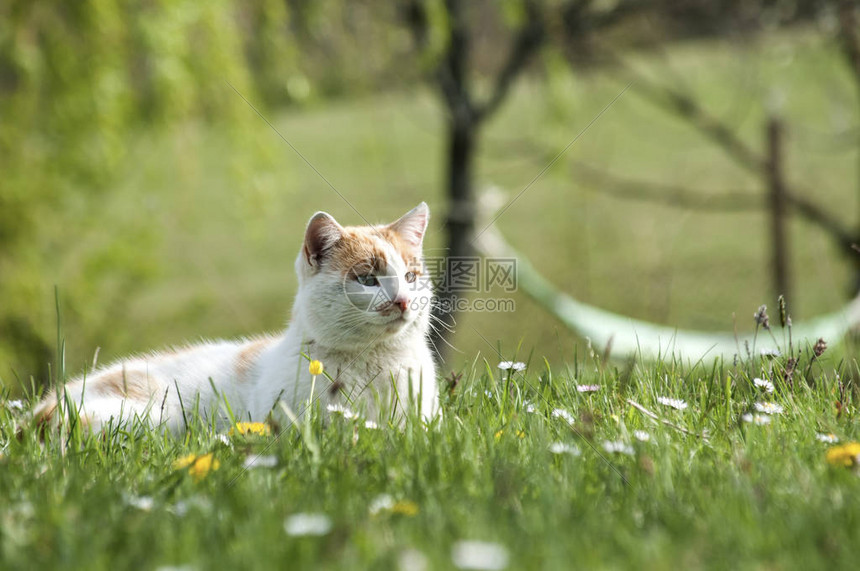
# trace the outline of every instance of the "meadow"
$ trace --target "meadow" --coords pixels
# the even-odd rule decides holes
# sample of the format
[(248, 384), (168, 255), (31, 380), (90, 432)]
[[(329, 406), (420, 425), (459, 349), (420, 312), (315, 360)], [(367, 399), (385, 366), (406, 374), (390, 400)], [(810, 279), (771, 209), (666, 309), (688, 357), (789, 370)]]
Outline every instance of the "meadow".
[[(402, 426), (389, 420), (372, 423), (346, 409), (324, 414), (315, 406), (295, 424), (261, 424), (214, 428), (190, 416), (188, 432), (177, 438), (134, 422), (92, 437), (73, 425), (67, 439), (48, 432), (42, 442), (14, 401), (0, 405), (2, 525), (0, 529), (0, 564), (5, 569), (202, 569), (217, 568), (408, 569), (717, 568), (854, 568), (860, 509), (856, 384), (833, 375), (834, 365), (825, 352), (815, 363), (804, 358), (789, 382), (783, 377), (784, 357), (688, 368), (676, 362), (606, 366), (600, 357), (583, 355), (557, 370), (536, 358), (523, 370), (498, 368), (498, 361), (474, 360), (457, 383), (444, 386), (444, 418), (425, 425), (412, 414)], [(20, 439), (15, 437), (16, 426), (26, 427)]]
[[(212, 427), (194, 418), (180, 438), (134, 422), (91, 436), (72, 426), (69, 435), (38, 434), (26, 413), (42, 380), (3, 365), (0, 376), (0, 568), (137, 569), (279, 568), (398, 569), (497, 568), (522, 569), (601, 568), (854, 568), (860, 516), (856, 348), (828, 338), (829, 349), (814, 360), (809, 346), (789, 355), (783, 331), (772, 325), (785, 350), (782, 356), (741, 355), (733, 361), (605, 359), (516, 292), (516, 312), (463, 314), (452, 342), (457, 349), (443, 374), (443, 420), (369, 423), (361, 416), (310, 409), (297, 425), (278, 422), (249, 428)], [(94, 195), (72, 182), (29, 246), (43, 274), (34, 320), (46, 338), (58, 338), (53, 382), (70, 378), (94, 362), (205, 337), (235, 337), (283, 327), (296, 286), (292, 267), (308, 217), (322, 208), (349, 225), (361, 218), (249, 108), (247, 122), (269, 159), (246, 162), (229, 131), (201, 123), (184, 123), (126, 141), (126, 162), (112, 192)], [(713, 214), (616, 199), (577, 177), (577, 162), (632, 178), (688, 187), (698, 192), (763, 191), (762, 183), (735, 165), (681, 121), (661, 113), (630, 90), (497, 223), (506, 237), (561, 289), (586, 302), (631, 316), (686, 328), (751, 331), (756, 307), (773, 302), (767, 268), (767, 222), (763, 213)], [(857, 211), (855, 148), (843, 141), (856, 112), (856, 95), (834, 47), (810, 35), (795, 33), (745, 45), (722, 40), (675, 45), (667, 54), (627, 54), (645, 74), (681, 83), (714, 113), (734, 123), (745, 140), (760, 149), (766, 108), (776, 106), (789, 122), (788, 175), (814, 189), (816, 202), (848, 220)], [(424, 199), (435, 215), (426, 243), (428, 255), (441, 255), (443, 117), (433, 94), (419, 90), (310, 105), (273, 114), (270, 121), (362, 215), (373, 221), (392, 220)], [(612, 69), (525, 81), (485, 133), (478, 168), (479, 182), (515, 196), (626, 84)], [(832, 310), (846, 301), (850, 267), (820, 230), (794, 218), (790, 229), (795, 298), (788, 301), (795, 321)], [(498, 368), (506, 360), (526, 363), (524, 370)], [(783, 374), (791, 356), (800, 357), (791, 377)]]

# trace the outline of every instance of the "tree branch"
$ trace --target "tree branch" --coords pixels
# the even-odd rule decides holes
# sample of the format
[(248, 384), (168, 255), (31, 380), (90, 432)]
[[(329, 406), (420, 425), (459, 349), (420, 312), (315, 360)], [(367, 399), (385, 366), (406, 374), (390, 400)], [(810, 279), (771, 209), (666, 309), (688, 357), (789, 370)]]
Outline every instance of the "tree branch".
[[(689, 96), (666, 86), (658, 86), (633, 70), (620, 58), (613, 57), (613, 61), (633, 77), (633, 89), (653, 104), (668, 112), (684, 119), (704, 136), (712, 141), (741, 166), (758, 177), (767, 169), (767, 161), (745, 143), (723, 122), (704, 111), (698, 103)], [(815, 194), (801, 186), (785, 184), (785, 199), (798, 213), (830, 234), (842, 250), (850, 250), (850, 245), (857, 241), (855, 234), (842, 222), (806, 197)]]
[(422, 0), (409, 0), (403, 3), (402, 14), (402, 18), (412, 34), (414, 44), (420, 51), (426, 49), (428, 42), (428, 34), (429, 24), (426, 6)]
[(840, 222), (812, 201), (806, 198), (810, 191), (786, 185), (785, 197), (790, 206), (808, 221), (817, 225), (831, 235), (845, 252), (852, 253), (851, 244), (858, 242), (858, 237)]
[(617, 56), (611, 56), (614, 63), (622, 67), (628, 75), (633, 78), (632, 88), (651, 103), (669, 113), (681, 117), (702, 134), (718, 145), (728, 155), (746, 169), (758, 175), (766, 165), (764, 159), (760, 157), (743, 142), (737, 136), (724, 122), (710, 115), (690, 96), (677, 90), (664, 86), (659, 86), (634, 70)]
[[(442, 57), (430, 74), (435, 84), (439, 89), (448, 109), (455, 121), (470, 121), (474, 119), (475, 111), (468, 88), (467, 68), (469, 44), (468, 39), (468, 32), (461, 0), (446, 0), (445, 5), (449, 28), (449, 41)], [(426, 50), (429, 42), (429, 20), (426, 3), (422, 0), (409, 0), (404, 6), (404, 19), (412, 34), (414, 42), (419, 51)]]
[(840, 25), (839, 36), (841, 47), (847, 62), (853, 74), (856, 83), (860, 86), (860, 32), (858, 32), (858, 21), (856, 13), (857, 8), (856, 3), (850, 0), (842, 0), (839, 5), (839, 21)]
[(468, 85), (469, 34), (462, 0), (444, 0), (449, 23), (449, 31), (450, 37), (447, 50), (437, 70), (437, 80), (448, 103), (449, 108), (457, 121), (471, 121), (474, 117), (474, 109)]
[(526, 15), (526, 20), (517, 32), (516, 37), (505, 64), (496, 78), (492, 94), (484, 103), (477, 106), (475, 119), (482, 120), (492, 115), (506, 98), (516, 78), (523, 70), (533, 55), (545, 41), (546, 33), (542, 15), (538, 6), (534, 0), (524, 0), (524, 8)]
[(706, 194), (678, 186), (619, 177), (581, 163), (574, 163), (574, 174), (595, 187), (599, 187), (601, 192), (620, 198), (651, 202), (665, 206), (676, 208), (710, 212), (741, 212), (760, 211), (764, 206), (763, 197), (757, 195), (752, 191), (728, 191)]

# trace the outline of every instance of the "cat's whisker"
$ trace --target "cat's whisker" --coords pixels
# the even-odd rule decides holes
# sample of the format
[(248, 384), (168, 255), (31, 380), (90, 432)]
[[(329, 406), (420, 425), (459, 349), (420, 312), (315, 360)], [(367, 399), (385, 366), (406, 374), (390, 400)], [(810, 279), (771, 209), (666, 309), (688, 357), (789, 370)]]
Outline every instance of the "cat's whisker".
[(440, 326), (449, 332), (454, 333), (454, 326), (456, 326), (456, 321), (454, 317), (450, 315), (450, 319), (455, 323), (451, 324), (446, 322), (438, 316), (431, 314), (430, 317), (431, 322), (430, 326), (434, 328), (435, 331), (439, 331), (435, 326)]
[[(444, 342), (448, 347), (455, 351), (459, 353), (463, 353), (463, 352), (450, 343), (444, 335), (438, 335), (438, 338)], [(433, 342), (432, 338), (428, 338), (428, 342), (431, 344), (433, 349), (437, 354), (440, 353), (438, 346)], [(432, 325), (429, 326), (437, 333), (440, 332)]]

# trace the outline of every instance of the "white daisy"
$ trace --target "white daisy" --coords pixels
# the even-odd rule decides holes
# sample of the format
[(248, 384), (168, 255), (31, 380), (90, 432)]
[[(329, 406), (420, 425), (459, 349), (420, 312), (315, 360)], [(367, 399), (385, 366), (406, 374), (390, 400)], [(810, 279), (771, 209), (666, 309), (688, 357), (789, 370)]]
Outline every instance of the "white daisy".
[(228, 447), (232, 447), (232, 442), (230, 438), (226, 435), (224, 434), (219, 434), (215, 437), (220, 443)]
[(459, 541), (452, 546), (452, 561), (457, 568), (464, 569), (499, 570), (507, 568), (509, 557), (507, 549), (500, 544), (480, 541)]
[(569, 454), (572, 456), (580, 456), (581, 452), (578, 448), (572, 445), (565, 443), (557, 442), (549, 444), (548, 449), (551, 453), (560, 455), (563, 454)]
[(677, 410), (684, 410), (689, 406), (684, 400), (680, 399), (675, 399), (661, 396), (656, 398), (659, 404), (673, 408)]
[(155, 503), (153, 498), (149, 496), (131, 496), (126, 498), (126, 502), (127, 504), (143, 511), (151, 511)]
[(371, 420), (367, 420), (366, 422), (365, 420), (365, 428), (370, 429), (378, 429), (379, 427), (377, 423)]
[(628, 444), (621, 441), (604, 441), (602, 445), (603, 449), (609, 454), (616, 453), (628, 455), (633, 456), (634, 452), (633, 448)]
[(298, 513), (287, 517), (284, 521), (284, 528), (287, 534), (291, 536), (319, 536), (326, 535), (332, 529), (332, 523), (329, 517), (324, 514), (318, 513)]
[(419, 550), (412, 548), (406, 548), (398, 557), (398, 564), (397, 568), (402, 571), (424, 571), (429, 568), (428, 558)]
[(212, 506), (212, 501), (206, 497), (200, 496), (193, 496), (185, 500), (178, 500), (170, 509), (175, 514), (180, 517), (184, 517), (191, 509), (195, 509), (201, 512), (207, 512), (211, 510)]
[(368, 508), (370, 515), (376, 515), (384, 511), (391, 510), (395, 504), (394, 498), (388, 494), (381, 494), (372, 500)]
[(328, 412), (335, 414), (341, 414), (345, 419), (350, 420), (359, 418), (358, 414), (346, 407), (340, 404), (328, 404), (326, 408)]
[(526, 368), (526, 364), (522, 362), (505, 361), (498, 363), (498, 368), (501, 370), (508, 370), (521, 371)]
[(773, 384), (769, 381), (764, 379), (758, 378), (754, 378), (753, 382), (755, 386), (762, 389), (768, 393), (773, 393), (775, 388)]
[(556, 408), (551, 411), (551, 416), (555, 418), (562, 418), (570, 424), (574, 424), (575, 420), (572, 414), (568, 411), (560, 408)]
[(743, 422), (756, 424), (757, 425), (766, 425), (771, 423), (771, 417), (766, 414), (757, 414), (746, 413), (742, 415), (741, 419)]
[(835, 435), (831, 433), (820, 433), (816, 435), (816, 440), (826, 443), (839, 443), (839, 438)]
[(22, 400), (8, 400), (3, 403), (7, 409), (14, 411), (20, 411), (24, 409), (24, 404)]
[(780, 356), (781, 354), (779, 350), (774, 348), (761, 348), (760, 351), (760, 355), (764, 357), (774, 358)]
[(268, 455), (254, 456), (252, 455), (245, 458), (243, 465), (245, 469), (256, 468), (271, 468), (277, 466), (277, 457), (273, 455)]
[(591, 392), (595, 392), (600, 390), (600, 385), (576, 385), (576, 390), (581, 393)]
[(754, 404), (756, 411), (762, 413), (770, 415), (776, 414), (780, 414), (784, 412), (784, 408), (780, 405), (775, 403), (769, 402), (758, 402)]
[(537, 408), (536, 407), (533, 403), (529, 402), (525, 403), (524, 411), (527, 413), (533, 414), (537, 412)]
[(646, 442), (650, 441), (651, 436), (648, 432), (641, 430), (635, 430), (632, 435), (638, 440), (642, 442)]

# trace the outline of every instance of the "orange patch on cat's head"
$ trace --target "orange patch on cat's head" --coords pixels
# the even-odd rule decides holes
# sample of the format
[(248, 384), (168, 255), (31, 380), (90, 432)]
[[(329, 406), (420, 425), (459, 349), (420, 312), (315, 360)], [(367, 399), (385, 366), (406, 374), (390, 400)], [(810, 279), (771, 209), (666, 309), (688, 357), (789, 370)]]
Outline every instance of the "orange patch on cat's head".
[(408, 268), (414, 271), (420, 270), (421, 266), (422, 251), (420, 246), (416, 246), (411, 243), (400, 233), (389, 226), (381, 228), (381, 234), (393, 247), (401, 256)]
[(389, 226), (377, 227), (344, 227), (342, 238), (331, 249), (326, 261), (333, 268), (343, 274), (352, 273), (382, 273), (386, 267), (394, 261), (390, 259), (391, 250), (384, 247), (387, 243), (402, 259), (407, 268), (417, 273), (421, 272), (421, 249), (411, 244), (396, 231)]
[(342, 229), (342, 237), (332, 247), (326, 258), (326, 264), (343, 274), (351, 272), (369, 273), (379, 271), (389, 263), (388, 256), (383, 245), (379, 240), (379, 236), (374, 233), (374, 228), (368, 227), (347, 227)]
[(303, 250), (303, 255), (310, 266), (318, 268), (326, 265), (345, 274), (349, 272), (378, 272), (393, 261), (389, 259), (390, 251), (386, 244), (399, 255), (410, 269), (417, 272), (421, 269), (421, 244), (430, 214), (424, 202), (393, 223), (383, 226), (362, 226), (342, 227), (328, 214), (319, 212), (312, 217), (308, 225)]

